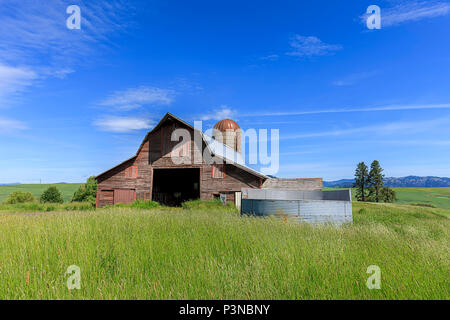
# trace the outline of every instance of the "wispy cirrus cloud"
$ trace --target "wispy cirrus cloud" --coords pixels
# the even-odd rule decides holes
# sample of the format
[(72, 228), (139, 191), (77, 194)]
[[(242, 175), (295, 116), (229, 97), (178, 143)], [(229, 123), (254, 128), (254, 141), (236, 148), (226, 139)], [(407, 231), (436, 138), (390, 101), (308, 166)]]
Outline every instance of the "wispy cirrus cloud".
[(81, 9), (81, 30), (69, 30), (66, 26), (66, 20), (69, 16), (66, 12), (66, 8), (74, 3), (67, 0), (51, 0), (43, 1), (24, 0), (20, 1), (0, 1), (1, 10), (0, 19), (0, 70), (0, 100), (10, 98), (39, 81), (49, 77), (64, 78), (75, 71), (77, 67), (94, 60), (99, 53), (112, 46), (111, 37), (128, 27), (127, 16), (134, 8), (123, 0), (99, 1), (76, 1)]
[(261, 57), (260, 56), (260, 60), (271, 61), (275, 61), (279, 59), (281, 57), (277, 54), (272, 54), (268, 55), (265, 56)]
[(374, 76), (379, 72), (375, 71), (372, 71), (370, 72), (363, 72), (351, 74), (340, 79), (334, 81), (331, 83), (335, 86), (350, 86), (358, 83), (362, 81), (363, 80), (370, 78)]
[[(450, 12), (450, 3), (447, 2), (433, 1), (403, 1), (399, 4), (390, 8), (381, 8), (381, 26), (386, 27), (395, 26), (406, 22), (417, 21), (428, 18), (433, 18), (448, 15)], [(365, 24), (367, 19), (368, 14), (361, 16), (361, 22)]]
[(97, 120), (94, 123), (100, 130), (110, 132), (121, 133), (125, 133), (145, 129), (149, 129), (155, 125), (155, 124), (152, 120), (135, 117), (122, 117), (108, 116)]
[(373, 107), (347, 108), (325, 109), (310, 110), (296, 111), (275, 111), (252, 113), (243, 113), (239, 115), (242, 117), (272, 116), (293, 116), (308, 115), (317, 114), (340, 113), (349, 113), (368, 112), (391, 111), (414, 110), (444, 109), (450, 109), (450, 103), (445, 104), (435, 104), (413, 105), (394, 105)]
[(296, 35), (291, 39), (290, 44), (292, 51), (285, 53), (290, 56), (302, 57), (309, 56), (318, 56), (334, 54), (337, 51), (341, 50), (342, 46), (338, 45), (334, 45), (325, 43), (317, 37), (313, 36), (306, 36)]
[(236, 111), (226, 105), (221, 105), (220, 107), (212, 112), (201, 117), (201, 120), (205, 121), (210, 120), (222, 120), (226, 118), (230, 118), (236, 115)]
[(123, 0), (100, 1), (76, 1), (81, 9), (81, 30), (69, 30), (66, 26), (66, 20), (69, 16), (66, 12), (66, 7), (74, 3), (64, 0), (54, 0), (40, 1), (24, 0), (19, 2), (14, 1), (2, 1), (2, 15), (0, 21), (0, 29), (8, 32), (0, 32), (0, 56), (2, 60), (11, 63), (41, 64), (67, 67), (68, 64), (79, 62), (86, 56), (108, 47), (110, 36), (126, 27), (130, 24), (126, 21), (126, 17), (133, 8)]
[(24, 130), (28, 128), (25, 123), (16, 120), (0, 117), (0, 133), (8, 133), (14, 131)]
[(111, 107), (117, 110), (127, 111), (140, 108), (145, 105), (159, 104), (160, 105), (168, 105), (172, 103), (176, 94), (175, 90), (156, 88), (158, 87), (143, 86), (135, 88), (131, 88), (124, 90), (115, 92), (98, 104), (102, 106)]
[(445, 125), (449, 122), (449, 119), (441, 118), (437, 119), (420, 121), (401, 121), (360, 127), (330, 130), (301, 134), (285, 135), (279, 138), (284, 139), (317, 138), (335, 136), (350, 135), (368, 133), (377, 133), (383, 135), (387, 135), (400, 132), (406, 132), (411, 133), (428, 131), (437, 127)]
[(10, 99), (18, 93), (23, 91), (27, 86), (31, 85), (38, 76), (35, 72), (27, 67), (16, 67), (5, 65), (0, 63), (0, 108), (7, 106), (8, 102), (12, 102)]

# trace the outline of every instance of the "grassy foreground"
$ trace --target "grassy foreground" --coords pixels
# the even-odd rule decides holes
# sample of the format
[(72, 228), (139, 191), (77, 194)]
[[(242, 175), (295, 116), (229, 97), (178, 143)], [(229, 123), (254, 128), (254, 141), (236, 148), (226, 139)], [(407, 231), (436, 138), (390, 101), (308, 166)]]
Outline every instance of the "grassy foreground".
[[(0, 299), (273, 299), (450, 299), (449, 221), (448, 210), (396, 205), (354, 203), (354, 224), (342, 227), (301, 225), (276, 219), (241, 217), (232, 210), (176, 209), (161, 208), (150, 210), (115, 208), (90, 212), (27, 214), (0, 214)], [(81, 290), (67, 290), (65, 270), (72, 264), (81, 267)], [(381, 290), (368, 290), (366, 268), (371, 265), (379, 265), (382, 273)]]

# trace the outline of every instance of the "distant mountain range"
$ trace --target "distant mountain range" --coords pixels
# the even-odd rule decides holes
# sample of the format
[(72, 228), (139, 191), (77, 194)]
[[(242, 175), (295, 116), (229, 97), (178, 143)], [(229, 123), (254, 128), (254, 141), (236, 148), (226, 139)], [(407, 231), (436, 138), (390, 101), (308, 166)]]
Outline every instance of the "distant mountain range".
[[(425, 177), (413, 176), (409, 176), (405, 177), (398, 178), (392, 177), (388, 177), (384, 179), (385, 186), (392, 187), (450, 187), (450, 178), (442, 177), (437, 177), (429, 176)], [(342, 179), (335, 181), (324, 181), (323, 185), (326, 187), (345, 188), (349, 188), (353, 186), (355, 179)]]
[[(409, 176), (400, 178), (390, 177), (384, 178), (385, 186), (392, 187), (450, 187), (450, 178), (444, 177), (439, 177), (429, 176), (425, 177), (413, 176)], [(323, 184), (324, 187), (342, 188), (350, 188), (353, 186), (355, 179), (340, 179), (342, 180), (330, 181), (324, 181)], [(16, 183), (0, 183), (0, 185), (18, 185), (22, 184), (18, 182)], [(56, 184), (66, 184), (65, 182), (55, 183)]]

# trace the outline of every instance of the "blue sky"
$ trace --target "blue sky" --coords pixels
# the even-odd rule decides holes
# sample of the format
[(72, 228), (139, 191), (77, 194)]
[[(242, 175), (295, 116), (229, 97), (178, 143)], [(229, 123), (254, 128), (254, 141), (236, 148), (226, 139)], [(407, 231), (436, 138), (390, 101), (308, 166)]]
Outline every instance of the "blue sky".
[[(243, 129), (280, 129), (280, 177), (322, 177), (327, 180), (352, 177), (357, 162), (379, 160), (388, 176), (425, 175), (450, 176), (450, 3), (446, 1), (156, 1), (29, 1), (0, 0), (0, 147), (0, 182), (81, 182), (134, 155), (144, 136), (167, 111), (188, 121), (205, 120), (204, 127), (212, 127), (217, 120), (228, 117), (236, 120)], [(382, 30), (367, 30), (363, 15), (372, 3), (381, 7)], [(66, 29), (66, 7), (73, 4), (80, 5), (82, 18), (81, 30)]]

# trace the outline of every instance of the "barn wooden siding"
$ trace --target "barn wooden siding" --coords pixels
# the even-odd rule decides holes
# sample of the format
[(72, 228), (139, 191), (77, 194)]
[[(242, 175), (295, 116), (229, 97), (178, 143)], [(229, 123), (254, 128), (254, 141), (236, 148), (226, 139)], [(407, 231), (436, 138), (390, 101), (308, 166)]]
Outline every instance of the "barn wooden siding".
[[(134, 194), (135, 199), (144, 200), (152, 200), (153, 170), (157, 169), (200, 168), (200, 200), (210, 200), (221, 194), (227, 194), (227, 201), (235, 202), (235, 193), (244, 188), (251, 188), (256, 189), (260, 188), (310, 190), (322, 190), (322, 179), (268, 179), (264, 176), (245, 169), (237, 165), (226, 163), (223, 167), (223, 174), (218, 174), (215, 170), (213, 177), (213, 165), (207, 163), (202, 156), (207, 148), (204, 140), (199, 146), (194, 140), (194, 128), (172, 115), (167, 114), (152, 131), (148, 133), (135, 156), (98, 176), (97, 207), (113, 204), (120, 200), (113, 196), (115, 189), (130, 190), (129, 194)], [(175, 146), (179, 143), (171, 141), (172, 132), (179, 128), (187, 130), (191, 136), (191, 140), (174, 150)], [(201, 163), (193, 163), (193, 159), (202, 159)], [(172, 161), (171, 154), (173, 153), (177, 161)], [(190, 163), (187, 154), (191, 154)], [(175, 164), (180, 162), (184, 164)]]
[[(174, 147), (178, 142), (172, 142), (170, 138), (173, 131), (178, 128), (182, 128), (187, 130), (191, 133), (192, 140), (186, 143), (190, 145), (185, 147), (176, 155), (181, 155), (182, 160), (189, 160), (184, 155), (187, 150), (191, 155), (191, 160), (196, 159), (201, 159), (206, 146), (203, 142), (201, 146), (197, 146), (194, 140), (194, 130), (175, 122), (169, 122), (164, 124), (158, 129), (149, 135), (140, 148), (137, 155), (116, 167), (97, 177), (98, 183), (98, 207), (112, 204), (111, 193), (103, 192), (118, 189), (127, 189), (134, 190), (136, 195), (136, 199), (147, 200), (152, 200), (152, 178), (154, 169), (196, 168), (200, 168), (200, 200), (209, 200), (213, 199), (215, 195), (223, 194), (227, 194), (227, 201), (234, 201), (234, 193), (239, 191), (244, 187), (257, 188), (261, 186), (263, 182), (261, 178), (251, 174), (231, 164), (224, 165), (224, 171), (223, 178), (213, 178), (213, 166), (204, 162), (197, 164), (175, 164), (170, 155)], [(133, 165), (137, 168), (137, 179), (126, 174)]]

